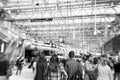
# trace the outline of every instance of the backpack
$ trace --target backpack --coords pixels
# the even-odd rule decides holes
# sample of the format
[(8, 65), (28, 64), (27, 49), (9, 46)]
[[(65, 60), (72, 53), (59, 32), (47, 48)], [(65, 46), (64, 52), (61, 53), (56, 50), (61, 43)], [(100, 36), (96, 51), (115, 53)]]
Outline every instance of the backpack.
[(98, 75), (98, 67), (99, 65), (97, 63), (97, 68), (93, 71), (87, 71), (87, 73), (89, 77), (90, 80), (96, 80)]
[(83, 80), (81, 71), (79, 69), (79, 62), (78, 65), (78, 69), (74, 75), (69, 79), (71, 80)]

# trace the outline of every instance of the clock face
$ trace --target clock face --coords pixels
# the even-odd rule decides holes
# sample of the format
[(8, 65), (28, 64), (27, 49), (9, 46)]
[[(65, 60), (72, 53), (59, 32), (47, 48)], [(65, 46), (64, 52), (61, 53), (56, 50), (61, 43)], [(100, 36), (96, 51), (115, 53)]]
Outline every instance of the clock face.
[(59, 38), (59, 42), (63, 42), (65, 40), (63, 38)]

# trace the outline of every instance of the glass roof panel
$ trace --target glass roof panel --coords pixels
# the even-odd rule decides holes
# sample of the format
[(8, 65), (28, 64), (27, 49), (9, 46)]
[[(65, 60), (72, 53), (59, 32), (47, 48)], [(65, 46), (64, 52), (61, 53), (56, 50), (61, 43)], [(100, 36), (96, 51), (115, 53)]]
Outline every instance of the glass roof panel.
[[(96, 6), (94, 0), (9, 0), (7, 4), (8, 5), (3, 4), (5, 10), (11, 12), (12, 19), (16, 22), (13, 22), (18, 25), (18, 30), (20, 25), (22, 25), (23, 30), (25, 26), (26, 26), (30, 27), (32, 32), (28, 32), (31, 33), (33, 32), (34, 34), (38, 33), (40, 34), (38, 38), (44, 37), (51, 39), (53, 39), (53, 37), (57, 37), (57, 38), (62, 35), (65, 36), (66, 40), (70, 41), (75, 40), (75, 44), (77, 45), (81, 45), (80, 41), (81, 42), (91, 41), (89, 45), (91, 44), (95, 45), (92, 40), (96, 40), (95, 42), (99, 42), (101, 41), (96, 41), (101, 38), (99, 37), (94, 36), (94, 31), (100, 27), (104, 29), (109, 22), (113, 21), (116, 14), (120, 13), (120, 0), (96, 0), (97, 2)], [(52, 20), (50, 21), (43, 21), (40, 19), (49, 19), (47, 18), (52, 18)], [(35, 19), (39, 19), (39, 21), (34, 22), (30, 22)], [(92, 23), (92, 25), (89, 24)], [(17, 28), (16, 25), (15, 28)], [(44, 38), (42, 39), (45, 40)], [(99, 34), (98, 36), (100, 36)], [(99, 24), (100, 23), (102, 24)]]

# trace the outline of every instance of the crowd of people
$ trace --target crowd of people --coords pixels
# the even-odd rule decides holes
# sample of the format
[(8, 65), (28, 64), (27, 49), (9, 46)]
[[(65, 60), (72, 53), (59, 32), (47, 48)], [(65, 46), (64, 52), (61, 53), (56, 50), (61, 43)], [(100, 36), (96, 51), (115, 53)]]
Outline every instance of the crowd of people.
[[(34, 80), (120, 80), (120, 56), (115, 56), (115, 58), (105, 56), (107, 55), (103, 55), (96, 57), (95, 57), (91, 55), (85, 55), (81, 57), (81, 61), (80, 59), (78, 60), (74, 59), (75, 54), (74, 51), (70, 51), (68, 56), (69, 58), (65, 60), (66, 59), (59, 59), (57, 55), (56, 54), (52, 55), (52, 56), (49, 61), (47, 60), (45, 55), (43, 54), (45, 53), (40, 53), (35, 57), (33, 58), (28, 68), (32, 68), (33, 72), (35, 73)], [(13, 75), (12, 74), (10, 70), (10, 66), (9, 61), (8, 62), (5, 54), (0, 54), (0, 80), (9, 80), (9, 76)], [(21, 57), (16, 61), (16, 65), (15, 63), (17, 69), (16, 71), (16, 75), (20, 75), (23, 67), (22, 67), (24, 59)]]
[(113, 59), (109, 57), (109, 59), (106, 55), (102, 55), (98, 57), (94, 57), (91, 55), (87, 55), (83, 57), (82, 56), (82, 60), (75, 60), (74, 58), (75, 54), (74, 51), (70, 51), (69, 54), (69, 58), (65, 61), (60, 60), (57, 55), (53, 55), (50, 60), (49, 63), (46, 59), (44, 55), (45, 54), (40, 54), (39, 57), (38, 62), (37, 60), (36, 73), (34, 80), (120, 80), (120, 74), (119, 70), (120, 66), (120, 58), (119, 56), (117, 60), (115, 59)]

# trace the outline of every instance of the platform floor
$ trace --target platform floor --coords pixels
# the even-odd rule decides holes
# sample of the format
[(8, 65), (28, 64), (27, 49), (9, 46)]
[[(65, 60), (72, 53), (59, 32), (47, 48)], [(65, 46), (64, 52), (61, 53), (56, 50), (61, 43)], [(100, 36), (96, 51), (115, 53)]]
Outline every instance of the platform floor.
[[(32, 69), (30, 69), (26, 66), (25, 66), (22, 71), (21, 75), (16, 75), (15, 72), (16, 74), (16, 69), (13, 70), (13, 74), (10, 78), (9, 80), (34, 80), (35, 72), (32, 72)], [(116, 80), (118, 80), (117, 78)], [(114, 72), (113, 71), (113, 73), (114, 73)]]
[(35, 71), (33, 74), (32, 69), (30, 69), (26, 67), (24, 67), (21, 73), (21, 75), (16, 75), (15, 72), (16, 74), (16, 69), (13, 70), (13, 75), (8, 79), (13, 80), (34, 80)]

